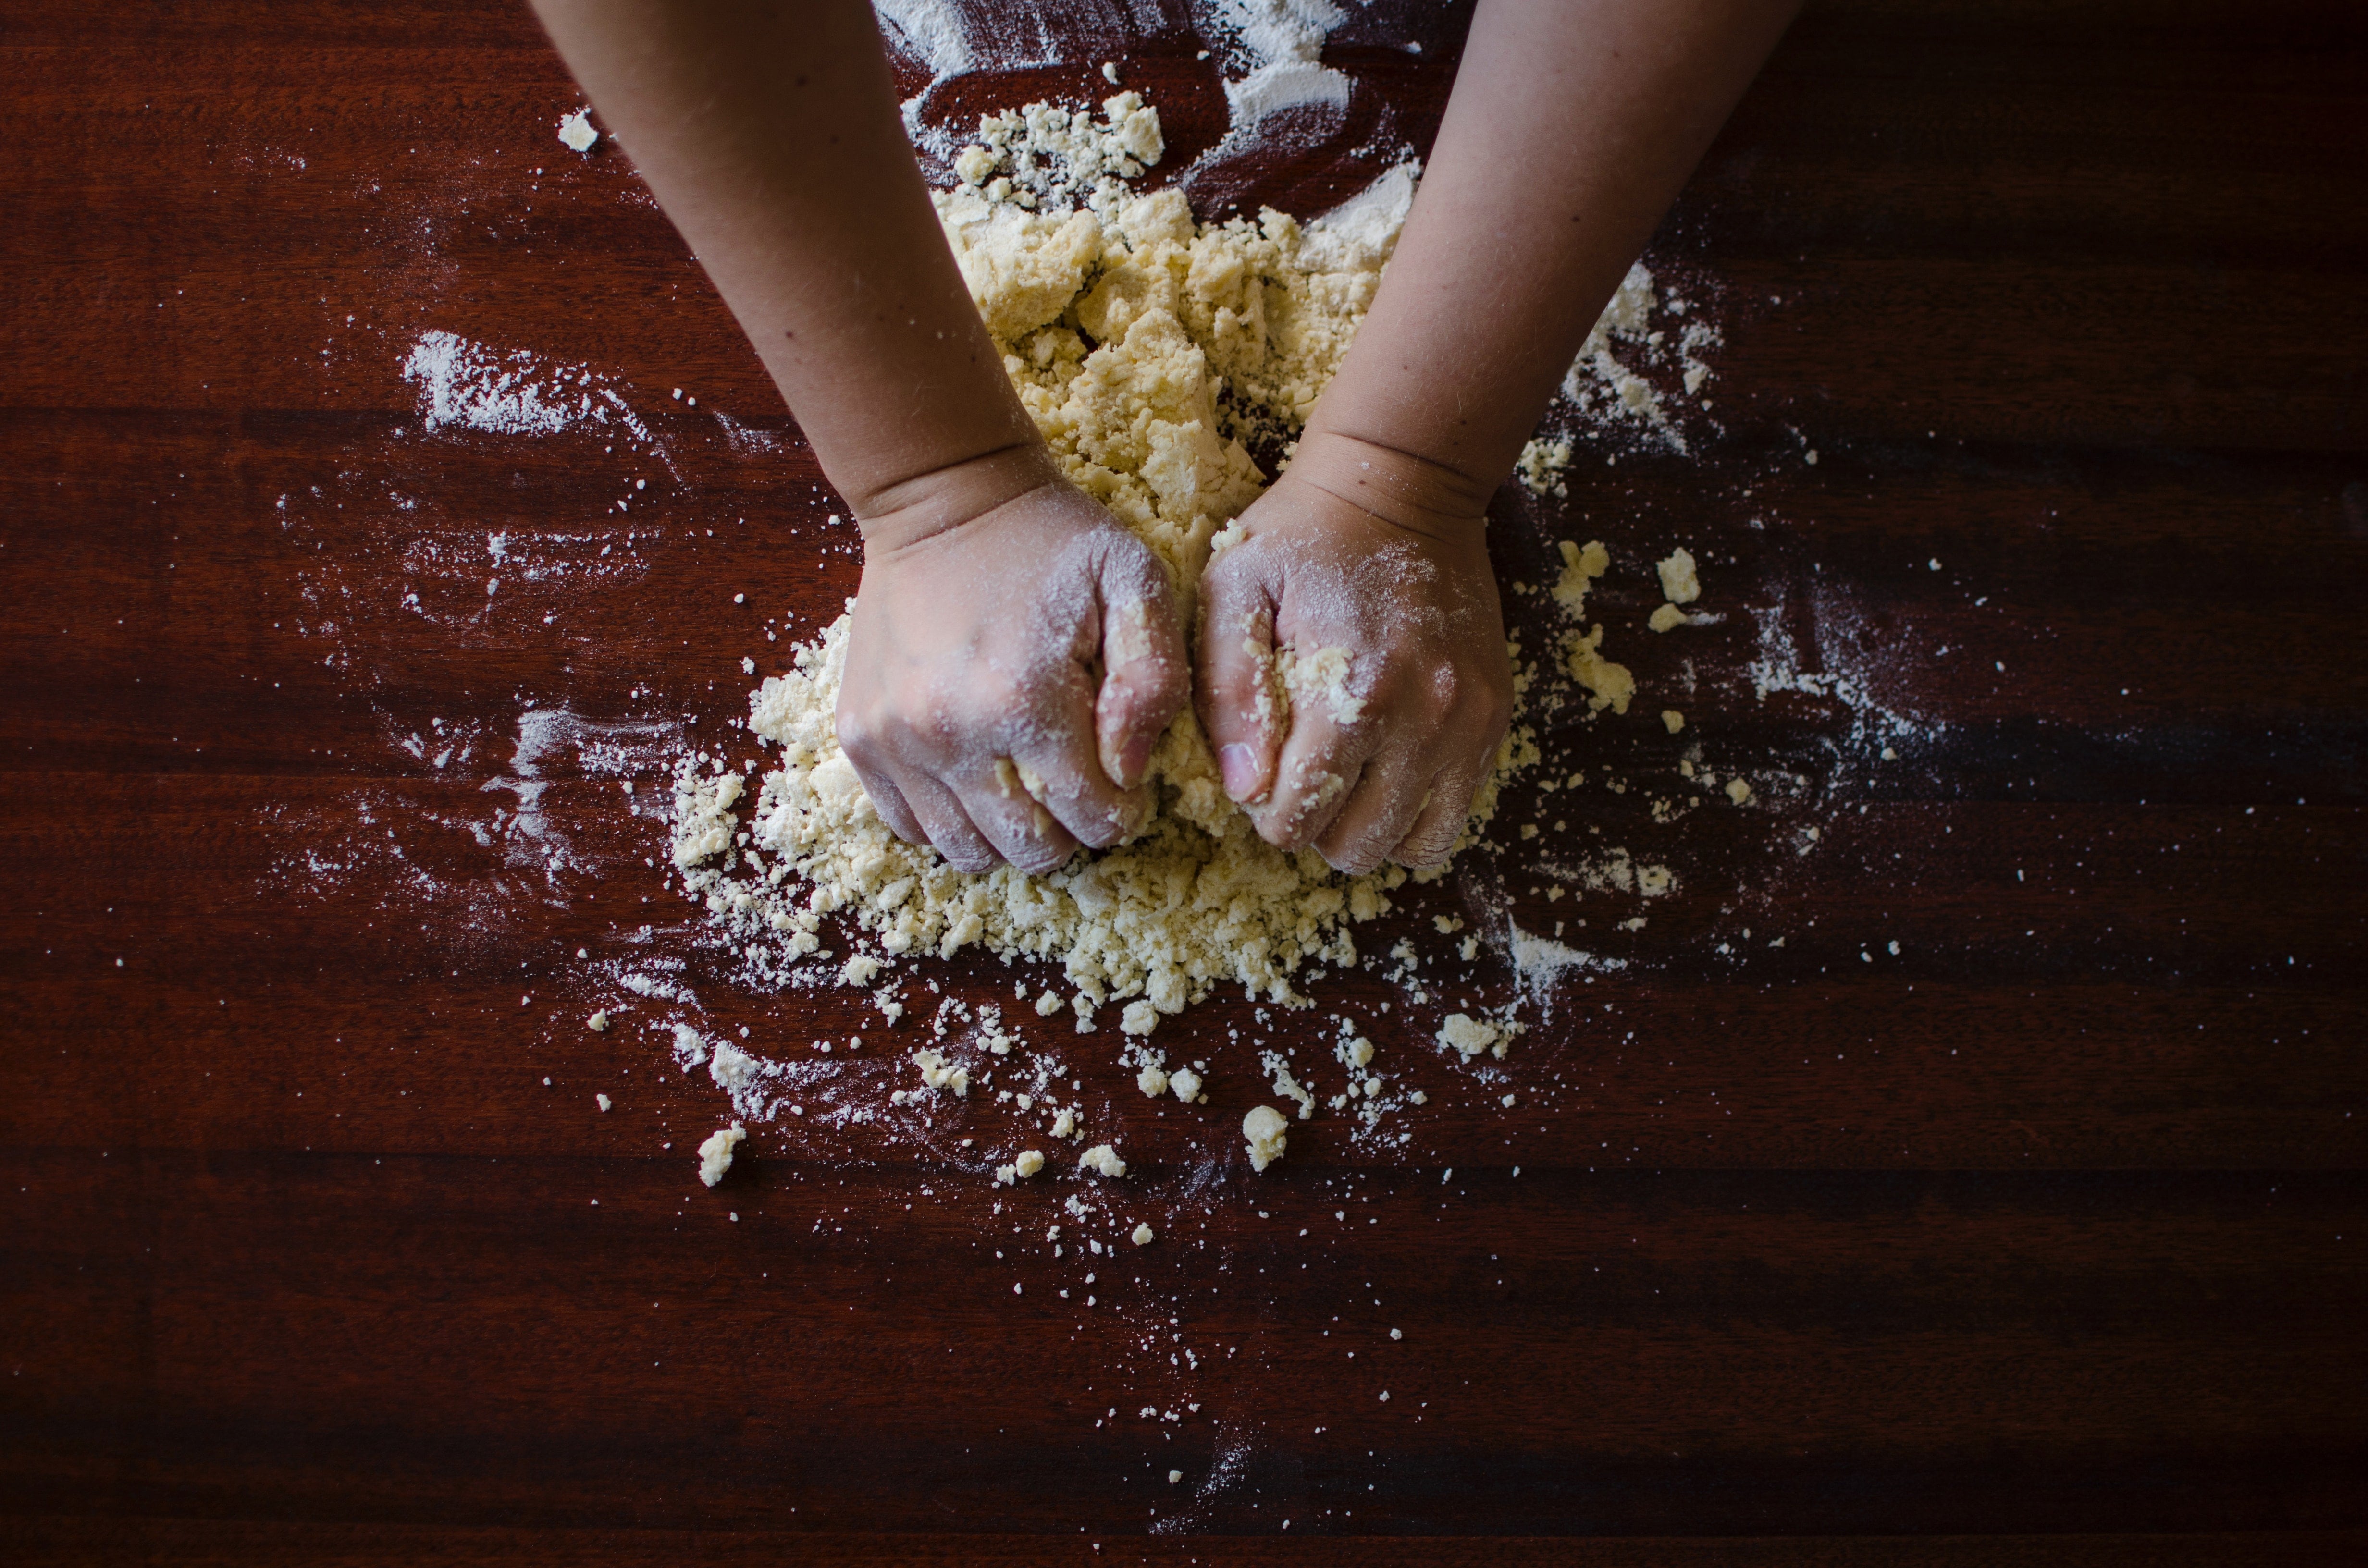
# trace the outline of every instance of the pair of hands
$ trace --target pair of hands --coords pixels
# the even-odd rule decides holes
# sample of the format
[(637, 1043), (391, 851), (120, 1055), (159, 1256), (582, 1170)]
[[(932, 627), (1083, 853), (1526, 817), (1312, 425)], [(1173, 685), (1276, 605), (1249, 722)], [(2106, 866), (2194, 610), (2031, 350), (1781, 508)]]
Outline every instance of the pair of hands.
[[(1335, 869), (1363, 875), (1388, 859), (1420, 868), (1446, 858), (1510, 720), (1511, 677), (1496, 585), (1483, 541), (1479, 497), (1387, 449), (1311, 436), (1290, 471), (1244, 514), (1242, 537), (1202, 576), (1196, 667), (1164, 566), (1101, 506), (1047, 470), (1011, 465), (985, 488), (923, 502), (918, 528), (871, 527), (837, 711), (839, 742), (884, 819), (907, 842), (929, 842), (958, 869), (981, 872), (1002, 861), (1034, 874), (1058, 868), (1080, 844), (1105, 848), (1137, 831), (1153, 805), (1144, 778), (1155, 744), (1188, 701), (1194, 701), (1227, 789), (1268, 841), (1290, 851), (1314, 846)], [(1303, 694), (1282, 720), (1270, 696), (1276, 648), (1308, 655), (1335, 647), (1348, 653), (1345, 705)]]

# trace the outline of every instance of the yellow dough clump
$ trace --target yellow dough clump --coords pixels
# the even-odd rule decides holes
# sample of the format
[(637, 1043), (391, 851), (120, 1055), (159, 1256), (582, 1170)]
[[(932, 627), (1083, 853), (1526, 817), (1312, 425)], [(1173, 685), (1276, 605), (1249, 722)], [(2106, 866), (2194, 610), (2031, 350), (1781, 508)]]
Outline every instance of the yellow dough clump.
[[(1109, 174), (1157, 157), (1157, 117), (1129, 93), (1109, 100), (1105, 121), (1063, 119), (1064, 156), (1100, 171), (1087, 205), (1037, 210), (1037, 198), (997, 174), (1041, 107), (987, 122), (997, 141), (963, 155), (964, 185), (936, 199), (956, 259), (1023, 402), (1068, 477), (1152, 546), (1169, 568), (1186, 615), (1216, 537), (1265, 487), (1245, 439), (1292, 437), (1337, 369), (1373, 294), (1414, 187), (1410, 170), (1395, 170), (1335, 220), (1304, 224), (1279, 211), (1200, 225), (1178, 191), (1135, 195)], [(1000, 956), (1058, 961), (1078, 994), (1078, 1028), (1089, 1028), (1092, 1006), (1139, 995), (1125, 1028), (1137, 1035), (1225, 981), (1269, 1001), (1302, 1002), (1292, 979), (1304, 963), (1356, 961), (1349, 925), (1381, 915), (1408, 874), (1395, 866), (1355, 880), (1334, 873), (1313, 850), (1289, 855), (1265, 843), (1224, 792), (1211, 749), (1189, 709), (1167, 731), (1151, 759), (1158, 809), (1137, 838), (1045, 875), (955, 872), (931, 848), (901, 843), (872, 807), (837, 743), (834, 719), (849, 626), (843, 616), (752, 696), (751, 731), (780, 751), (736, 840), (737, 776), (687, 766), (677, 783), (677, 858), (689, 891), (734, 930), (780, 941), (791, 960), (816, 950), (821, 916), (847, 914), (890, 956), (983, 946)], [(1354, 722), (1339, 650), (1311, 650), (1288, 670), (1293, 687)], [(1500, 750), (1498, 774), (1536, 758), (1530, 733), (1517, 730)], [(1474, 827), (1495, 811), (1495, 778), (1475, 801)], [(746, 880), (725, 875), (745, 858), (759, 874)]]

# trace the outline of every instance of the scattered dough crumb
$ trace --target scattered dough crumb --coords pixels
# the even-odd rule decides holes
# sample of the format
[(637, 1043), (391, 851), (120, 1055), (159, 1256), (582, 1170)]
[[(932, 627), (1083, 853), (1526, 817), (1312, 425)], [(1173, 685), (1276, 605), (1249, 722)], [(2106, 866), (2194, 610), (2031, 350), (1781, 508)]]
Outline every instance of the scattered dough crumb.
[(1674, 604), (1665, 603), (1654, 611), (1648, 619), (1648, 628), (1655, 632), (1665, 632), (1677, 627), (1691, 624), (1692, 619)]
[(1738, 777), (1730, 778), (1725, 787), (1725, 791), (1732, 802), (1739, 806), (1749, 802), (1753, 798), (1753, 791), (1748, 782)]
[(596, 1032), (603, 1032), (608, 1028), (609, 1020), (608, 1013), (604, 1010), (595, 1012), (586, 1021), (586, 1027)]
[(1141, 1092), (1148, 1097), (1156, 1098), (1167, 1092), (1171, 1084), (1171, 1076), (1156, 1062), (1145, 1062), (1137, 1074), (1136, 1083)]
[(1155, 1233), (1147, 1223), (1138, 1223), (1130, 1235), (1131, 1242), (1138, 1247), (1150, 1244), (1155, 1238)]
[(1195, 1103), (1201, 1095), (1203, 1081), (1200, 1074), (1188, 1068), (1178, 1071), (1168, 1076), (1168, 1085), (1178, 1099), (1187, 1103)]
[(1688, 551), (1679, 546), (1668, 557), (1657, 563), (1656, 570), (1666, 598), (1674, 605), (1689, 604), (1699, 598), (1701, 590), (1695, 562)]
[(712, 1133), (699, 1146), (700, 1177), (702, 1183), (711, 1188), (718, 1185), (733, 1164), (736, 1146), (746, 1139), (743, 1125), (736, 1123)]
[(595, 1097), (598, 1109), (603, 1112), (609, 1110), (612, 1103), (610, 1097), (604, 1093), (598, 1093)]
[(1284, 1154), (1289, 1123), (1273, 1107), (1261, 1105), (1254, 1108), (1246, 1115), (1242, 1125), (1253, 1170), (1261, 1172)]
[(578, 110), (562, 119), (556, 135), (563, 143), (578, 153), (588, 152), (598, 140), (600, 134), (589, 122), (587, 111)]
[(1449, 1015), (1435, 1036), (1439, 1043), (1458, 1050), (1467, 1061), (1486, 1052), (1502, 1059), (1508, 1043), (1502, 1031), (1496, 1026), (1459, 1012)]
[(1120, 1178), (1126, 1174), (1127, 1166), (1110, 1144), (1105, 1143), (1090, 1147), (1080, 1158), (1078, 1163), (1080, 1170), (1088, 1170), (1109, 1178)]
[(1027, 1150), (1020, 1153), (1012, 1163), (1016, 1175), (1023, 1178), (1032, 1176), (1042, 1171), (1045, 1163), (1044, 1157), (1040, 1151)]
[(1299, 1119), (1309, 1119), (1313, 1117), (1315, 1098), (1314, 1093), (1297, 1082), (1285, 1058), (1279, 1052), (1269, 1051), (1262, 1054), (1261, 1062), (1270, 1074), (1273, 1092), (1279, 1096), (1289, 1098), (1299, 1104)]
[(1684, 714), (1679, 710), (1672, 709), (1662, 710), (1661, 718), (1668, 733), (1674, 735), (1683, 729), (1685, 722)]
[(966, 1097), (969, 1077), (967, 1068), (948, 1062), (941, 1053), (932, 1050), (926, 1050), (915, 1053), (911, 1059), (920, 1070), (924, 1086), (933, 1090), (950, 1090), (959, 1097)]

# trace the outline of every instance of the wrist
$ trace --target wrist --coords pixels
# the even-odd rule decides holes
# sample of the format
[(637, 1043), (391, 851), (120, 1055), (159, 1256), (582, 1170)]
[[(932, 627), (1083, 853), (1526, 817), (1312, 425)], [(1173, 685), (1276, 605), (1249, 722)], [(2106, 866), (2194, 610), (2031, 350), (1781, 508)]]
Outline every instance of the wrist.
[(1312, 428), (1303, 436), (1282, 478), (1318, 489), (1392, 526), (1444, 542), (1463, 543), (1478, 539), (1484, 530), (1486, 506), (1497, 485), (1480, 482), (1452, 467), (1406, 450), (1336, 431)]
[(1030, 440), (955, 460), (848, 497), (864, 538), (867, 552), (894, 552), (959, 528), (1032, 491), (1063, 481), (1056, 462), (1041, 440)]

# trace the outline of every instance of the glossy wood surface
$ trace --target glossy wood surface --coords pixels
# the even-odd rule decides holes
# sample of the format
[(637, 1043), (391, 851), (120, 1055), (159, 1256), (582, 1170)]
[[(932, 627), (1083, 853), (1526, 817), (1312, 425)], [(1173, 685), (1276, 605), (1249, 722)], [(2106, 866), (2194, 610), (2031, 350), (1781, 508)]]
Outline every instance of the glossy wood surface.
[[(1016, 1126), (982, 1096), (924, 1125), (765, 1124), (712, 1194), (688, 1154), (725, 1108), (667, 1061), (664, 1008), (612, 983), (638, 953), (684, 954), (707, 1028), (776, 1050), (868, 1030), (841, 1083), (882, 1103), (911, 1045), (849, 990), (776, 995), (748, 984), (662, 877), (664, 758), (683, 744), (745, 751), (743, 656), (771, 670), (856, 587), (855, 542), (748, 348), (612, 142), (580, 159), (552, 135), (579, 99), (521, 6), (20, 5), (0, 8), (9, 154), (0, 165), (0, 1561), (2348, 1563), (2368, 1550), (2368, 18), (2346, 5), (1812, 6), (1647, 253), (1724, 333), (1691, 449), (1583, 443), (1567, 502), (1502, 496), (1495, 539), (1507, 580), (1550, 575), (1555, 538), (1605, 538), (1619, 565), (1595, 603), (1646, 692), (1625, 720), (1554, 721), (1543, 743), (1588, 789), (1508, 801), (1501, 849), (1359, 942), (1373, 954), (1443, 915), (1565, 935), (1611, 962), (1541, 994), (1499, 1082), (1443, 1061), (1428, 1034), (1452, 998), (1508, 994), (1503, 964), (1429, 961), (1422, 1006), (1374, 969), (1321, 980), (1316, 1013), (1269, 1017), (1220, 996), (1156, 1038), (1215, 1064), (1206, 1115), (1136, 1094), (1111, 1031), (1047, 1040), (1135, 1169), (1122, 1201), (1162, 1232), (1088, 1286), (1040, 1241), (1076, 1180), (998, 1192), (985, 1174)], [(1463, 14), (1416, 6), (1352, 19), (1324, 56), (1358, 82), (1344, 124), (1312, 141), (1198, 164), (1195, 203), (1319, 210), (1435, 128)], [(1161, 108), (1173, 177), (1223, 137), (1221, 75), (1180, 8), (1144, 7), (1116, 51), (1066, 12), (1042, 64), (905, 85), (940, 125), (1038, 97), (1099, 97), (1106, 54)], [(404, 357), (432, 330), (589, 372), (645, 420), (648, 439), (426, 429)], [(1261, 1086), (1249, 1038), (1295, 1044), (1321, 1074), (1331, 1016), (1352, 1014), (1429, 1105), (1372, 1139), (1323, 1116), (1253, 1178), (1232, 1130)], [(1591, 837), (1674, 868), (1668, 898), (1543, 892)], [(1650, 559), (1681, 541), (1702, 557), (1711, 625), (1653, 636)], [(926, 971), (973, 1000), (1010, 997), (1004, 967), (971, 958)], [(1751, 808), (1685, 793), (1679, 759), (1755, 781)]]

